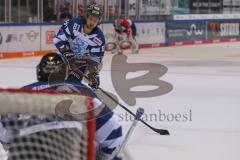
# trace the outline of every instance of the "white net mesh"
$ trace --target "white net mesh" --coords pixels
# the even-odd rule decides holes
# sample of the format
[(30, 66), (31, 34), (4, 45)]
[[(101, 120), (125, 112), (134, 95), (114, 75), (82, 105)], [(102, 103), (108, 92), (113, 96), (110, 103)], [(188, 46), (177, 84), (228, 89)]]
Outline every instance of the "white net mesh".
[[(77, 121), (68, 115), (66, 120), (63, 113), (57, 113), (59, 112), (66, 111), (65, 107), (66, 103), (62, 104), (63, 100), (71, 100), (71, 107), (67, 106), (67, 108), (76, 114), (79, 113), (84, 113), (89, 116), (93, 116), (93, 112), (87, 112), (93, 108), (93, 103), (89, 97), (69, 94), (60, 94), (45, 92), (37, 92), (18, 90), (0, 90), (0, 109), (1, 117), (0, 138), (3, 148), (8, 153), (0, 152), (0, 159), (2, 160), (6, 159), (11, 160), (91, 160), (95, 159), (95, 148), (94, 144), (95, 124), (94, 118), (87, 121)], [(64, 117), (59, 117), (60, 115)]]

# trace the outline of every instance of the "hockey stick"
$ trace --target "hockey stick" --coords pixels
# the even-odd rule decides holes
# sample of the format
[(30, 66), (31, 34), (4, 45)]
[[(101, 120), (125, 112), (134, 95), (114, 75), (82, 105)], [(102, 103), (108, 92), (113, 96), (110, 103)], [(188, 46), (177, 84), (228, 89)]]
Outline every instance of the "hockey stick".
[[(141, 122), (155, 132), (161, 135), (170, 135), (169, 131), (164, 129), (158, 129), (153, 127), (146, 122), (144, 120), (140, 119)], [(100, 87), (98, 89), (101, 91), (108, 97), (117, 104), (125, 110), (135, 117), (136, 116), (133, 112), (123, 105), (116, 100), (110, 95)], [(89, 78), (82, 72), (78, 69), (73, 70), (79, 74), (79, 75), (84, 77), (85, 78), (89, 81), (91, 82)]]
[(122, 144), (121, 145), (116, 151), (117, 152), (113, 153), (113, 155), (110, 160), (114, 159), (113, 158), (118, 156), (121, 155), (121, 154), (127, 143), (127, 142), (129, 139), (134, 129), (136, 128), (137, 124), (141, 118), (142, 114), (143, 116), (144, 110), (143, 108), (138, 108), (136, 113), (135, 118), (128, 131), (126, 135), (123, 140)]
[[(170, 135), (169, 131), (164, 129), (158, 129), (151, 126), (147, 123), (141, 119), (138, 121), (140, 121), (145, 125), (151, 129), (155, 132), (160, 134), (161, 135)], [(99, 86), (99, 90), (100, 90), (112, 100), (120, 106), (125, 110), (135, 117), (136, 115), (126, 107), (120, 103), (116, 100), (114, 98), (101, 88)]]
[(135, 118), (132, 124), (125, 137), (123, 141), (121, 146), (120, 146), (119, 150), (116, 155), (116, 156), (120, 155), (125, 146), (126, 146), (127, 142), (136, 126), (137, 126), (137, 124), (141, 118), (142, 114), (143, 116), (144, 110), (143, 108), (138, 108), (136, 114)]

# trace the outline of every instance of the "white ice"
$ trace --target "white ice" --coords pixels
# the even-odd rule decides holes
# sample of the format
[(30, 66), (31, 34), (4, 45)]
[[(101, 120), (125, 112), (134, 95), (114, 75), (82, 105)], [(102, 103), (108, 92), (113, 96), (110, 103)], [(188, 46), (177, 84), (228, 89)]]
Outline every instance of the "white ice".
[[(173, 84), (173, 89), (170, 93), (158, 97), (144, 98), (138, 98), (136, 106), (128, 108), (135, 112), (138, 107), (143, 107), (146, 113), (145, 118), (149, 124), (157, 128), (164, 128), (170, 131), (171, 136), (161, 136), (155, 133), (140, 123), (135, 130), (127, 145), (127, 150), (130, 159), (137, 160), (174, 160), (178, 159), (189, 160), (240, 160), (240, 154), (239, 150), (240, 146), (240, 51), (240, 47), (239, 43), (227, 43), (223, 44), (215, 44), (191, 46), (171, 47), (166, 48), (142, 49), (139, 54), (128, 54), (128, 63), (141, 63), (148, 62), (162, 64), (166, 66), (169, 70), (161, 79)], [(0, 87), (19, 87), (36, 81), (35, 68), (40, 58), (29, 58), (0, 60)], [(116, 93), (111, 82), (111, 60), (113, 55), (106, 54), (104, 61), (104, 66), (101, 75), (101, 87), (113, 93)], [(115, 111), (123, 125), (126, 132), (131, 123), (124, 110), (118, 107)], [(187, 122), (172, 120), (172, 116), (178, 114), (188, 116)], [(170, 121), (166, 120), (160, 120), (159, 111), (169, 116)], [(128, 76), (132, 77), (145, 74), (141, 72), (139, 73), (129, 73)], [(136, 89), (143, 90), (149, 89), (145, 86)], [(119, 98), (121, 103), (126, 104)]]

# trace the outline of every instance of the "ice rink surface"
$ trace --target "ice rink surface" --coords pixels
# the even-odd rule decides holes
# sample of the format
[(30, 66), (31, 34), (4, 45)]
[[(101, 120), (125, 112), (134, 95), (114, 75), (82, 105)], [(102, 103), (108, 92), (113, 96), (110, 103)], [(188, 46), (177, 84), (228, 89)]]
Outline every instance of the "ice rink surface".
[[(127, 146), (127, 159), (138, 160), (239, 160), (240, 158), (240, 90), (240, 43), (225, 43), (223, 44), (215, 44), (191, 46), (171, 47), (140, 50), (140, 54), (126, 54), (128, 57), (128, 63), (149, 63), (162, 64), (168, 68), (168, 72), (159, 79), (161, 79), (173, 85), (173, 90), (167, 94), (161, 96), (148, 98), (137, 98), (135, 106), (131, 106), (128, 108), (135, 112), (138, 106), (145, 108), (145, 120), (150, 124), (157, 128), (167, 128), (170, 132), (171, 136), (162, 136), (158, 135), (143, 125), (139, 123), (131, 138)], [(13, 59), (0, 60), (0, 87), (19, 87), (36, 81), (35, 67), (40, 58), (35, 58)], [(104, 59), (104, 66), (101, 72), (101, 87), (104, 89), (116, 94), (111, 79), (111, 72), (116, 72), (111, 70), (111, 61), (113, 56), (107, 53)], [(131, 123), (128, 116), (119, 106), (115, 111), (123, 125), (126, 132)], [(142, 74), (142, 72), (129, 73), (128, 77), (136, 77)], [(153, 86), (143, 86), (136, 89), (142, 91), (148, 90)], [(127, 106), (125, 102), (118, 97), (121, 103)]]

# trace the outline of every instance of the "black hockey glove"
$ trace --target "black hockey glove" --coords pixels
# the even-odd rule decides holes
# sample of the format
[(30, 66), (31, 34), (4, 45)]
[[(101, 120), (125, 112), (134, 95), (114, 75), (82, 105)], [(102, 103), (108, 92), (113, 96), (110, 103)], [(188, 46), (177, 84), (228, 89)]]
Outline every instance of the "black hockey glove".
[(72, 59), (76, 56), (75, 55), (70, 49), (71, 48), (66, 45), (62, 45), (59, 49), (58, 47), (60, 53), (64, 56), (65, 60), (69, 63), (71, 59)]
[(93, 89), (98, 89), (100, 84), (100, 79), (98, 74), (96, 73), (89, 73), (88, 76), (89, 83), (87, 84)]
[(65, 52), (63, 53), (62, 54), (65, 59), (70, 71), (75, 70), (77, 67), (75, 60), (74, 56), (75, 58), (75, 54), (72, 52)]
[(64, 52), (63, 55), (68, 61), (73, 58), (74, 58), (75, 54), (72, 52)]

